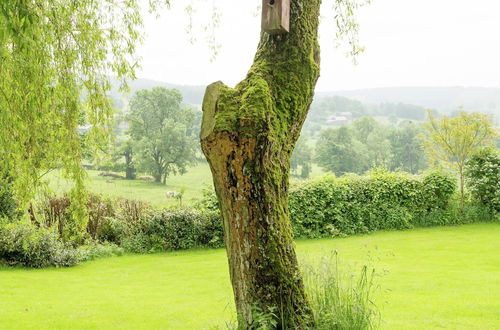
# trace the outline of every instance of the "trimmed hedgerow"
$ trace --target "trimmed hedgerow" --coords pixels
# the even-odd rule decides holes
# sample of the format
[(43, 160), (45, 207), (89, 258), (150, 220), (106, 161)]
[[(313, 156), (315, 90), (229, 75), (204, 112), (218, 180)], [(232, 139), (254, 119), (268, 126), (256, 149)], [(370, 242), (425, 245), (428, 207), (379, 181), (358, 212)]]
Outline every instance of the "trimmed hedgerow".
[[(445, 173), (435, 172), (422, 177), (401, 173), (375, 172), (367, 176), (345, 176), (341, 178), (336, 178), (329, 176), (293, 188), (290, 193), (289, 204), (290, 213), (296, 237), (321, 237), (342, 236), (387, 229), (403, 229), (410, 228), (416, 225), (423, 226), (428, 224), (422, 222), (431, 214), (444, 212), (448, 207), (456, 188), (456, 180)], [(437, 224), (445, 224), (451, 221), (449, 217), (443, 215)]]

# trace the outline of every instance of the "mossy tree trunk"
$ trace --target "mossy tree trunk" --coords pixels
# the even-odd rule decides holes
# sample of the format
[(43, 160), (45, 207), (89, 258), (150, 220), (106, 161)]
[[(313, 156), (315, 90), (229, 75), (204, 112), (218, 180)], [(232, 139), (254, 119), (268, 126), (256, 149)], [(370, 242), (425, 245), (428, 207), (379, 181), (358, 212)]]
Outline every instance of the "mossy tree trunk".
[(307, 328), (312, 322), (311, 311), (305, 294), (301, 275), (297, 263), (287, 205), (290, 158), (312, 100), (316, 83), (319, 76), (319, 48), (317, 40), (320, 0), (292, 0), (290, 34), (271, 36), (263, 32), (253, 64), (245, 79), (234, 88), (230, 88), (218, 81), (207, 88), (203, 105), (203, 117), (201, 137), (202, 148), (210, 164), (224, 222), (225, 237), (231, 278), (240, 326), (247, 327), (253, 322), (253, 311), (267, 312), (272, 311), (277, 315), (278, 328)]

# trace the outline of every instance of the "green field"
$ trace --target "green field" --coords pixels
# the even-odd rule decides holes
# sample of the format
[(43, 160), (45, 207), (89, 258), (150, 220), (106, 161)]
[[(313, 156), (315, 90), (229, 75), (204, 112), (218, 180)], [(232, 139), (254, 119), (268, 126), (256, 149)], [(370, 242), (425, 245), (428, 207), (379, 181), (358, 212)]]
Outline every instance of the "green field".
[[(188, 172), (182, 175), (177, 175), (167, 178), (166, 184), (163, 184), (140, 180), (128, 180), (99, 176), (100, 171), (89, 170), (88, 175), (87, 186), (90, 191), (112, 197), (120, 197), (145, 201), (150, 203), (157, 207), (164, 207), (168, 206), (179, 205), (179, 201), (175, 199), (167, 199), (164, 192), (171, 191), (179, 192), (184, 190), (183, 203), (192, 203), (201, 198), (203, 187), (212, 187), (212, 178), (208, 163), (200, 163), (195, 166), (188, 169)], [(70, 184), (67, 179), (62, 178), (58, 172), (54, 172), (47, 178), (50, 182), (50, 187), (58, 194), (65, 192), (70, 188)]]
[[(168, 178), (166, 184), (163, 184), (140, 180), (128, 180), (99, 176), (100, 171), (90, 170), (88, 174), (87, 187), (92, 192), (101, 194), (111, 197), (120, 197), (145, 201), (150, 203), (159, 208), (179, 205), (179, 200), (171, 198), (167, 199), (164, 192), (171, 191), (179, 192), (184, 190), (183, 201), (184, 205), (194, 203), (202, 198), (202, 192), (204, 188), (211, 188), (213, 185), (211, 172), (207, 163), (199, 163), (195, 166), (189, 168), (187, 173), (180, 175), (175, 175)], [(61, 177), (60, 172), (55, 171), (46, 176), (50, 186), (57, 194), (61, 194), (69, 190), (71, 186), (69, 181)], [(319, 176), (325, 174), (322, 170), (314, 164), (312, 168), (311, 177)]]
[[(198, 329), (207, 328), (233, 318), (232, 298), (224, 249), (147, 255), (132, 255), (97, 260), (73, 268), (35, 270), (0, 268), (0, 329)], [(485, 223), (456, 227), (444, 227), (396, 232), (381, 232), (369, 235), (337, 239), (298, 241), (300, 259), (315, 259), (334, 250), (339, 250), (341, 268), (357, 269), (365, 263), (374, 264), (378, 272), (376, 298), (382, 316), (381, 329), (500, 329), (500, 223)]]

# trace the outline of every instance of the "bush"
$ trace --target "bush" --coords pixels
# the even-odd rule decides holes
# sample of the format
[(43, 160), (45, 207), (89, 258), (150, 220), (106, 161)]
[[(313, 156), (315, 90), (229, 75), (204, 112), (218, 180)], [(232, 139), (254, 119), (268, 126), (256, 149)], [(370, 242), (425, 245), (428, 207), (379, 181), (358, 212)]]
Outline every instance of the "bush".
[[(455, 178), (447, 173), (439, 171), (430, 172), (423, 176), (411, 175), (407, 173), (398, 173), (375, 170), (366, 176), (348, 175), (338, 178), (327, 176), (292, 187), (289, 194), (289, 210), (295, 237), (313, 238), (343, 236), (370, 232), (375, 230), (404, 229), (420, 226), (442, 225), (449, 224), (468, 223), (472, 217), (464, 217), (457, 208), (453, 198), (457, 187)], [(204, 190), (204, 199), (196, 205), (203, 209), (218, 210), (217, 200), (214, 192)], [(475, 216), (476, 221), (480, 220)]]
[(213, 212), (189, 210), (170, 210), (156, 212), (141, 220), (135, 227), (131, 228), (130, 234), (121, 241), (126, 250), (137, 253), (152, 252), (187, 249), (195, 247), (218, 247), (223, 245), (223, 236), (222, 223), (218, 214)]
[(87, 232), (93, 240), (97, 240), (102, 227), (104, 226), (108, 218), (113, 217), (115, 213), (116, 202), (110, 198), (106, 198), (100, 195), (93, 194), (89, 194), (87, 200), (87, 214), (88, 212)]
[(97, 237), (98, 241), (103, 242), (107, 242), (116, 244), (120, 245), (123, 238), (129, 236), (131, 229), (129, 224), (121, 219), (116, 218), (112, 217), (106, 217), (103, 221), (97, 232)]
[(82, 246), (79, 249), (81, 255), (80, 257), (80, 261), (86, 261), (93, 260), (98, 258), (116, 256), (120, 256), (124, 254), (124, 250), (116, 245), (112, 243), (108, 243), (100, 244), (93, 242)]
[(12, 180), (9, 176), (0, 174), (0, 218), (6, 218), (10, 221), (14, 220), (18, 216), (17, 209), (17, 204), (14, 198), (12, 190)]
[(289, 204), (290, 215), (296, 236), (313, 238), (317, 237), (342, 236), (368, 232), (385, 229), (401, 229), (410, 228), (416, 225), (424, 225), (421, 220), (434, 213), (441, 213), (446, 209), (456, 189), (456, 184), (454, 179), (445, 173), (435, 172), (429, 174), (422, 178), (404, 173), (390, 173), (378, 171), (366, 176), (345, 176), (341, 178), (335, 178), (330, 176), (293, 188), (290, 193)]
[[(93, 240), (101, 242), (111, 242), (116, 244), (120, 244), (121, 238), (127, 236), (131, 227), (137, 226), (140, 220), (149, 214), (152, 210), (150, 205), (146, 202), (124, 199), (115, 199), (109, 198), (96, 194), (88, 194), (86, 204), (88, 219), (85, 234)], [(59, 197), (48, 195), (38, 203), (37, 208), (39, 215), (39, 219), (35, 219), (35, 224), (43, 227), (54, 228), (59, 234), (59, 238), (67, 238), (67, 225), (72, 221), (70, 212), (71, 202), (71, 198), (66, 195)]]
[(79, 261), (81, 256), (78, 250), (65, 245), (58, 240), (58, 235), (49, 229), (42, 228), (38, 228), (33, 225), (20, 222), (7, 224), (0, 227), (0, 260), (10, 265), (18, 265), (28, 267), (39, 268), (51, 266), (64, 267), (76, 265)]
[(196, 241), (199, 246), (203, 246), (215, 248), (224, 246), (224, 241), (223, 220), (218, 212), (205, 211), (200, 213), (199, 221), (196, 225)]
[(491, 149), (485, 149), (473, 156), (467, 163), (465, 173), (467, 186), (475, 200), (487, 207), (492, 212), (498, 213), (500, 210), (500, 159), (498, 151)]

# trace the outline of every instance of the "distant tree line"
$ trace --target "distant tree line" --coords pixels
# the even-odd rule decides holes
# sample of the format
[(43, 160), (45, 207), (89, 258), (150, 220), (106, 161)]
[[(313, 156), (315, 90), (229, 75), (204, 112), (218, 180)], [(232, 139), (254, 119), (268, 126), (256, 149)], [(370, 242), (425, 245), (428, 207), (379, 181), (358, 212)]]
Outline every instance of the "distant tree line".
[(347, 113), (348, 119), (353, 119), (370, 116), (381, 116), (386, 117), (390, 122), (395, 123), (401, 120), (407, 120), (422, 121), (426, 120), (426, 111), (424, 107), (409, 104), (399, 103), (381, 103), (377, 105), (371, 104), (365, 104), (359, 101), (340, 96), (331, 96), (327, 97), (320, 97), (314, 100), (303, 129), (302, 134), (311, 137), (315, 137), (320, 130), (325, 127), (328, 119), (335, 115), (345, 116)]
[(426, 168), (427, 164), (418, 136), (422, 131), (421, 124), (407, 122), (399, 127), (388, 127), (381, 124), (371, 117), (364, 117), (354, 121), (351, 125), (321, 130), (316, 146), (315, 160), (324, 170), (333, 172), (337, 175), (342, 175), (346, 173), (356, 173), (360, 174), (374, 167), (383, 167), (389, 169), (416, 173)]

